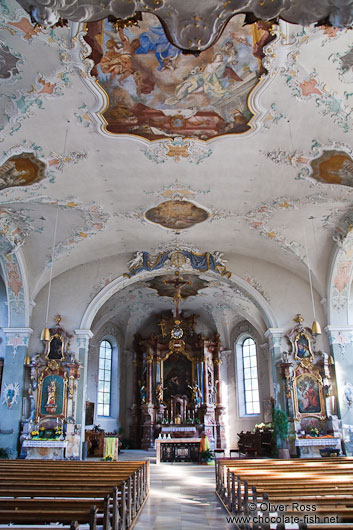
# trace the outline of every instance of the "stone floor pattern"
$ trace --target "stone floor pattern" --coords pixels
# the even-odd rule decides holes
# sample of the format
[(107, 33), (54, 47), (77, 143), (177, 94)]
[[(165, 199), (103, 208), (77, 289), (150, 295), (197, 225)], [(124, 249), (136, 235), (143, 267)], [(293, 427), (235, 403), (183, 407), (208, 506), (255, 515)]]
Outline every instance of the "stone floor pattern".
[[(230, 530), (234, 526), (226, 522), (226, 513), (220, 504), (215, 494), (215, 471), (214, 466), (201, 466), (189, 464), (162, 464), (157, 466), (153, 457), (149, 453), (150, 463), (151, 481), (150, 494), (135, 526), (134, 530), (199, 530), (206, 529), (221, 530), (225, 529)], [(147, 452), (143, 456), (139, 450), (136, 455), (132, 455), (133, 451), (128, 451), (118, 459), (122, 460), (146, 458)]]

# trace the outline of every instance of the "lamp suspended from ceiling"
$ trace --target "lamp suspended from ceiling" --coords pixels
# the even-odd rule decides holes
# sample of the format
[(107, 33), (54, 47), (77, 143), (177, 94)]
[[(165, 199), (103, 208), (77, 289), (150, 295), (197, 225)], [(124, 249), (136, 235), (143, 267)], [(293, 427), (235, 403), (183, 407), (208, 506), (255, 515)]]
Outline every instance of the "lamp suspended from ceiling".
[(259, 20), (276, 22), (281, 19), (287, 22), (306, 26), (315, 23), (322, 25), (330, 25), (336, 27), (352, 27), (353, 19), (353, 6), (351, 0), (232, 0), (225, 1), (215, 0), (190, 0), (186, 1), (170, 0), (85, 0), (84, 4), (81, 0), (17, 0), (21, 5), (31, 16), (36, 23), (43, 26), (53, 26), (63, 19), (73, 22), (85, 22), (101, 20), (110, 16), (120, 21), (138, 17), (141, 12), (151, 13), (157, 16), (163, 25), (167, 37), (172, 44), (186, 51), (197, 52), (207, 49), (216, 42), (228, 21), (235, 15), (245, 15), (245, 23), (252, 23)]
[(51, 288), (53, 272), (55, 252), (55, 247), (57, 231), (58, 222), (59, 206), (59, 201), (57, 204), (55, 224), (53, 240), (51, 260), (50, 275), (49, 279), (48, 292), (46, 315), (45, 326), (42, 332), (41, 337), (41, 341), (50, 341), (50, 332), (48, 326), (49, 308), (50, 302)]
[(305, 241), (306, 257), (307, 265), (309, 278), (310, 288), (312, 304), (314, 319), (312, 326), (312, 333), (314, 336), (321, 335), (321, 327), (319, 323), (316, 318), (316, 315), (314, 299), (312, 281), (311, 270), (309, 258), (307, 240), (305, 226), (304, 229), (304, 235)]

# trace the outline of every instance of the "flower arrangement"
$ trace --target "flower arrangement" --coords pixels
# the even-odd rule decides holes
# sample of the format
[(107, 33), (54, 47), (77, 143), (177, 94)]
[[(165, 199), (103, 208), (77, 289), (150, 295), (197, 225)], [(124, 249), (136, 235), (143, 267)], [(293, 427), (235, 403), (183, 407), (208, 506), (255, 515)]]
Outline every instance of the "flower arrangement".
[(272, 423), (258, 423), (260, 424), (256, 424), (254, 428), (254, 432), (262, 432), (273, 429), (272, 428)]
[(319, 432), (318, 428), (314, 427), (313, 426), (310, 430), (310, 435), (313, 437), (317, 437), (319, 436)]
[(31, 436), (33, 437), (37, 437), (39, 436), (39, 432), (38, 430), (35, 430), (31, 431)]
[(62, 428), (58, 426), (56, 426), (54, 430), (55, 437), (57, 437), (57, 438), (61, 436), (62, 432)]

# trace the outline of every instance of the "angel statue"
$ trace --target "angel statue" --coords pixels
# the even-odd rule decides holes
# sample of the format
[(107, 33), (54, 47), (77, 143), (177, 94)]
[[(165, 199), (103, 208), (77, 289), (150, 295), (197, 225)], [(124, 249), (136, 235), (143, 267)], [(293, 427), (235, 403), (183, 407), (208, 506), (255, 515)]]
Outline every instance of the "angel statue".
[(143, 262), (143, 251), (137, 251), (132, 259), (128, 262), (130, 272), (131, 271), (142, 266)]
[(216, 265), (226, 266), (225, 265), (228, 260), (225, 260), (223, 257), (224, 253), (223, 253), (219, 251), (214, 251), (213, 254)]

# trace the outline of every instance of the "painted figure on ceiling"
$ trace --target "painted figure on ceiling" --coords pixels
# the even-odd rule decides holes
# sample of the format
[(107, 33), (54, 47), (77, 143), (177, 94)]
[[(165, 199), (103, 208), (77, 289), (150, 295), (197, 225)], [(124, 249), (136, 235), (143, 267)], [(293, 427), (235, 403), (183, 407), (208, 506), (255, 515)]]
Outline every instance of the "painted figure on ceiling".
[(136, 54), (146, 54), (153, 50), (159, 63), (157, 70), (162, 71), (166, 69), (176, 70), (176, 61), (180, 54), (181, 50), (172, 45), (168, 40), (162, 26), (158, 25), (159, 26), (151, 26), (148, 32), (142, 33), (139, 38), (140, 44), (136, 51)]
[[(168, 98), (165, 102), (170, 104), (175, 103), (194, 93), (201, 93), (218, 98), (230, 94), (228, 87), (228, 77), (225, 73), (228, 66), (234, 61), (235, 56), (232, 52), (228, 55), (224, 55), (221, 53), (217, 53), (214, 57), (212, 61), (203, 68), (199, 67), (196, 67), (190, 71), (186, 79), (176, 87), (175, 98)], [(232, 78), (235, 78), (233, 69), (228, 68), (232, 73)], [(236, 75), (236, 81), (243, 81), (240, 77)]]

